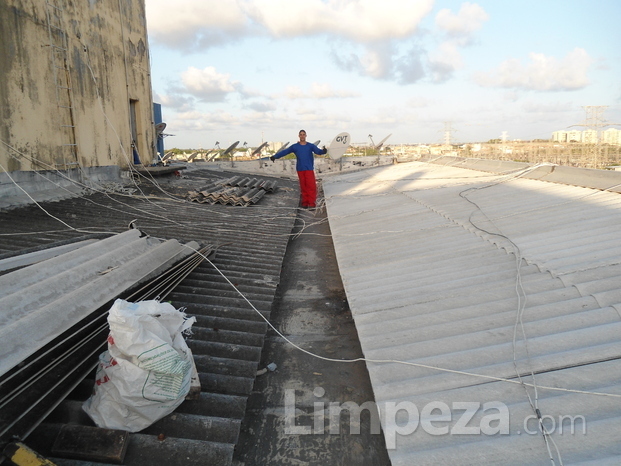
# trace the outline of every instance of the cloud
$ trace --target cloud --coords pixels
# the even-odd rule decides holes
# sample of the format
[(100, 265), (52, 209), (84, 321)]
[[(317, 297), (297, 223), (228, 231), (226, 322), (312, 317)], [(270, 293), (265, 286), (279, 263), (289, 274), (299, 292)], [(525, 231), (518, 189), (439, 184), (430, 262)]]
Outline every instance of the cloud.
[(474, 33), (480, 29), (489, 18), (488, 14), (479, 5), (465, 2), (457, 14), (448, 9), (441, 9), (436, 16), (436, 26), (446, 34), (447, 39), (440, 44), (437, 49), (429, 54), (429, 65), (432, 80), (437, 83), (442, 83), (453, 77), (455, 71), (463, 67), (463, 60), (459, 49), (471, 45), (474, 40)]
[(463, 67), (463, 61), (456, 44), (452, 42), (443, 42), (436, 51), (429, 56), (429, 64), (432, 75), (432, 81), (439, 83), (444, 82), (451, 78), (456, 70)]
[(252, 102), (244, 106), (247, 108), (261, 113), (273, 111), (277, 109), (277, 106), (272, 102)]
[(433, 102), (434, 104), (434, 100), (424, 96), (414, 96), (412, 97), (411, 97), (405, 102), (408, 107), (413, 108), (422, 108), (429, 107)]
[(228, 94), (238, 91), (240, 84), (230, 80), (230, 75), (218, 73), (215, 68), (210, 66), (201, 70), (194, 67), (189, 67), (186, 71), (181, 74), (181, 80), (186, 92), (207, 102), (219, 102), (224, 100)]
[(214, 131), (234, 126), (238, 126), (242, 122), (239, 117), (227, 112), (218, 110), (206, 113), (195, 111), (177, 113), (171, 120), (167, 127), (178, 131)]
[(444, 38), (444, 42), (427, 59), (427, 53), (417, 42), (425, 31), (420, 30), (421, 21), (433, 11), (434, 0), (300, 0), (177, 0), (173, 6), (163, 0), (150, 0), (146, 3), (149, 33), (154, 43), (187, 52), (196, 51), (253, 37), (264, 36), (279, 39), (316, 36), (328, 37), (333, 48), (332, 59), (341, 69), (378, 80), (391, 80), (405, 85), (415, 83), (429, 74), (434, 82), (443, 82), (451, 78), (455, 70), (462, 66), (458, 48), (473, 43), (474, 33), (489, 19), (487, 14), (478, 4), (465, 2), (457, 13), (447, 9), (441, 9), (435, 17), (436, 29)]
[(288, 86), (285, 90), (284, 94), (286, 98), (293, 100), (297, 99), (301, 99), (305, 97), (306, 96), (302, 89), (298, 86)]
[(501, 63), (497, 70), (486, 73), (477, 73), (474, 77), (475, 82), (482, 86), (541, 91), (568, 91), (581, 89), (589, 85), (588, 72), (593, 60), (583, 48), (576, 48), (561, 60), (538, 53), (530, 53), (530, 63), (524, 65), (517, 59), (511, 59)]
[(333, 45), (332, 59), (341, 69), (379, 80), (394, 80), (403, 84), (409, 84), (415, 82), (425, 75), (419, 50), (413, 47), (408, 54), (399, 54), (395, 45), (397, 40), (412, 38), (417, 34), (420, 22), (432, 11), (434, 0), (425, 0), (414, 2), (410, 0), (387, 0), (380, 2), (376, 0), (308, 0), (301, 2), (293, 2), (289, 0), (257, 0), (244, 2), (253, 21), (261, 26), (272, 36), (282, 38), (315, 35), (326, 35), (340, 38)]
[(279, 0), (255, 0), (241, 2), (245, 11), (251, 19), (275, 37), (295, 37), (322, 34), (337, 35), (351, 40), (365, 42), (408, 37), (415, 32), (420, 22), (433, 8), (433, 0), (421, 0), (414, 2), (410, 0), (385, 0), (381, 2), (374, 0), (307, 0), (303, 1)]
[(379, 80), (391, 80), (403, 84), (412, 84), (425, 76), (425, 71), (422, 60), (424, 52), (415, 46), (404, 52), (400, 52), (392, 41), (385, 41), (363, 46), (361, 50), (354, 50), (343, 53), (341, 48), (333, 48), (332, 57), (336, 65), (345, 71), (354, 72), (362, 76), (370, 77)]
[(383, 42), (367, 46), (364, 54), (358, 58), (360, 63), (359, 69), (363, 72), (364, 75), (377, 79), (384, 79), (391, 78), (394, 73), (394, 57), (395, 51), (393, 45), (388, 41)]
[(414, 34), (423, 18), (431, 12), (435, 0), (385, 0), (381, 2), (374, 0), (306, 0), (302, 1), (278, 0), (176, 0), (173, 6), (169, 0), (149, 0), (145, 3), (150, 37), (157, 43), (176, 49), (189, 51), (230, 42), (247, 36), (268, 35), (276, 38), (321, 35), (338, 36), (352, 41), (365, 43), (390, 39), (401, 39)]
[(397, 36), (386, 35), (382, 40), (375, 40), (361, 43), (357, 50), (343, 52), (341, 47), (334, 46), (332, 52), (335, 63), (344, 70), (381, 80), (392, 80), (402, 84), (413, 84), (428, 75), (433, 82), (444, 82), (453, 77), (454, 72), (464, 66), (459, 48), (471, 45), (474, 41), (474, 34), (490, 17), (478, 4), (464, 3), (456, 15), (448, 9), (440, 10), (436, 17), (436, 26), (444, 39), (434, 52), (428, 53), (416, 43), (418, 38), (410, 33), (409, 50), (404, 52), (405, 46), (397, 47)]
[(195, 101), (194, 97), (182, 95), (175, 92), (172, 92), (168, 94), (162, 94), (154, 93), (154, 102), (160, 103), (164, 107), (175, 109), (176, 111), (185, 112), (190, 111), (194, 108)]
[(336, 90), (326, 83), (319, 83), (315, 82), (311, 84), (309, 91), (305, 91), (297, 86), (289, 86), (285, 89), (284, 96), (289, 99), (293, 100), (300, 99), (332, 99), (336, 98), (339, 99), (357, 97), (361, 94), (345, 90)]
[(423, 52), (417, 47), (412, 47), (409, 51), (395, 62), (395, 72), (397, 76), (397, 81), (401, 84), (411, 84), (416, 82), (426, 75), (422, 60)]
[(311, 84), (311, 96), (316, 99), (321, 99), (340, 98), (338, 99), (347, 98), (358, 97), (360, 94), (356, 92), (353, 92), (345, 90), (335, 90), (327, 83), (317, 83), (315, 82)]
[(146, 14), (150, 39), (173, 48), (189, 51), (198, 48), (202, 48), (232, 41), (239, 38), (250, 31), (247, 16), (236, 0), (175, 0), (174, 4), (167, 0), (147, 0), (146, 5)]
[[(488, 20), (489, 16), (479, 5), (466, 2), (462, 6), (460, 10), (457, 14), (453, 14), (450, 9), (442, 9), (436, 16), (436, 26), (445, 31), (450, 36), (454, 38), (458, 38), (462, 40), (469, 41), (473, 33), (481, 28), (484, 22)], [(462, 45), (466, 45), (464, 42)]]
[(575, 104), (570, 102), (551, 102), (529, 101), (525, 101), (521, 106), (524, 112), (531, 113), (556, 113), (575, 112), (577, 108)]

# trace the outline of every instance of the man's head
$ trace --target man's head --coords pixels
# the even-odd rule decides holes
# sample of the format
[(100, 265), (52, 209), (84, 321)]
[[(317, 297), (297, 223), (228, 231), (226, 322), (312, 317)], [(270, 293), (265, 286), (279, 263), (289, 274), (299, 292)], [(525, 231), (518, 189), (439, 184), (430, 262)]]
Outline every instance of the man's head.
[(299, 131), (299, 138), (300, 142), (306, 142), (306, 131), (302, 129), (302, 130)]

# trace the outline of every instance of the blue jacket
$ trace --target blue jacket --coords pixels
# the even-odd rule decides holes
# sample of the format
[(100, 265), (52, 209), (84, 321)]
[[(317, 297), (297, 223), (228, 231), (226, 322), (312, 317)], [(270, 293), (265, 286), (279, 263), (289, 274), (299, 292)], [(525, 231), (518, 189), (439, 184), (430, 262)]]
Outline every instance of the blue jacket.
[(324, 154), (328, 152), (321, 149), (311, 143), (307, 142), (304, 146), (299, 143), (296, 143), (280, 151), (274, 155), (275, 160), (293, 152), (297, 158), (296, 171), (314, 170), (314, 157), (313, 153), (318, 154)]

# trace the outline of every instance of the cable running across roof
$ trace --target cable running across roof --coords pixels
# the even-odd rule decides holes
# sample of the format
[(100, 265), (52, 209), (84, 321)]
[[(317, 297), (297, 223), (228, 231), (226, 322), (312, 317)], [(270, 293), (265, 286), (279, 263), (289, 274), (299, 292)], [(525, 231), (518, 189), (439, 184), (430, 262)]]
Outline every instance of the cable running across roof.
[[(474, 377), (483, 379), (533, 387), (533, 384), (505, 378), (486, 375), (423, 364), (391, 359), (373, 359), (367, 358), (345, 359), (340, 359), (325, 357), (312, 352), (301, 347), (290, 340), (277, 329), (261, 313), (252, 303), (224, 274), (210, 259), (206, 258), (204, 259), (213, 267), (256, 313), (258, 313), (269, 326), (273, 330), (283, 339), (293, 347), (313, 357), (331, 362), (351, 363), (360, 362), (383, 363), (394, 363), (446, 372)], [(621, 394), (605, 393), (564, 388), (538, 385), (538, 388), (547, 390), (616, 398), (621, 398)]]

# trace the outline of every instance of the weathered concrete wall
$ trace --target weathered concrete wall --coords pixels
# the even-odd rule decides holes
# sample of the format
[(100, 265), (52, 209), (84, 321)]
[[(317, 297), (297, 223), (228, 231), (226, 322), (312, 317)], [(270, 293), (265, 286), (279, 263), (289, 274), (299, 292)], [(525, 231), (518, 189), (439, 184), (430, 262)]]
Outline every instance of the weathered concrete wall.
[(0, 5), (0, 162), (7, 171), (69, 169), (78, 167), (125, 166), (133, 162), (131, 145), (130, 100), (135, 101), (137, 146), (141, 161), (147, 165), (153, 158), (155, 137), (153, 128), (151, 87), (144, 0), (105, 1), (101, 0), (3, 0)]

